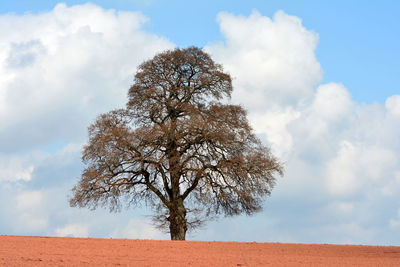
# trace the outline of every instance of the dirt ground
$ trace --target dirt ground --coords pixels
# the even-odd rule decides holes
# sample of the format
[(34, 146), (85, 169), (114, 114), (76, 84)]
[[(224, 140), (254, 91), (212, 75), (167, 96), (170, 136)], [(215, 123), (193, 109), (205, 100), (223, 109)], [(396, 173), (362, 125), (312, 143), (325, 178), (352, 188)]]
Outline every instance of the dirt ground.
[(143, 240), (114, 239), (75, 238), (39, 237), (5, 236), (0, 236), (0, 265), (5, 266), (113, 266), (117, 265), (128, 266), (400, 266), (400, 247), (337, 245), (314, 245), (270, 243), (213, 242), (187, 241), (165, 241)]

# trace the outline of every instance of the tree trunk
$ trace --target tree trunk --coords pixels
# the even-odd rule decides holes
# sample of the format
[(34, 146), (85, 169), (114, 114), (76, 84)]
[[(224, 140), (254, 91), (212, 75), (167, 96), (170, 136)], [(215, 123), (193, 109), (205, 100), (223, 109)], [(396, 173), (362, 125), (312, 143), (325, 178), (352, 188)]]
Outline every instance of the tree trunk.
[(183, 200), (182, 199), (178, 199), (169, 210), (170, 215), (169, 213), (170, 232), (171, 240), (185, 240), (187, 228), (186, 211), (186, 210), (183, 204)]

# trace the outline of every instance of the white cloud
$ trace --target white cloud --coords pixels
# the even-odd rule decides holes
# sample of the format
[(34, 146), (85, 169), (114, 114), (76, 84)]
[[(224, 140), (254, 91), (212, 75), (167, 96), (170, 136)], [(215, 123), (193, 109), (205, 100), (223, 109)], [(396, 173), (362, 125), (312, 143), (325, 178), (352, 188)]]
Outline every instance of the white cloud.
[(353, 192), (358, 189), (359, 185), (356, 175), (353, 170), (354, 161), (358, 155), (356, 149), (351, 143), (344, 141), (341, 145), (340, 149), (338, 152), (338, 156), (330, 162), (329, 161), (327, 169), (328, 179), (328, 189), (331, 193), (336, 194), (349, 194)]
[(26, 153), (22, 154), (10, 154), (0, 153), (0, 182), (27, 182), (31, 180), (37, 165), (48, 157), (47, 153), (40, 151), (34, 150), (36, 151), (30, 151)]
[(13, 223), (15, 228), (25, 232), (30, 231), (34, 232), (44, 230), (48, 225), (48, 218), (43, 210), (43, 206), (45, 202), (44, 196), (41, 191), (26, 191), (18, 194), (15, 198), (15, 208), (14, 212), (16, 216)]
[(322, 118), (327, 120), (331, 122), (334, 121), (346, 119), (346, 117), (350, 115), (352, 110), (354, 106), (351, 100), (350, 94), (346, 88), (343, 85), (335, 83), (330, 83), (319, 86), (315, 95), (314, 100), (311, 106), (312, 111), (317, 114)]
[(400, 115), (400, 95), (394, 95), (386, 99), (385, 105), (386, 109), (392, 114), (398, 116)]
[(254, 129), (255, 133), (260, 134), (266, 134), (267, 139), (271, 145), (273, 153), (282, 158), (282, 157), (286, 158), (291, 151), (292, 150), (293, 142), (291, 133), (288, 131), (287, 126), (289, 123), (296, 119), (300, 116), (299, 112), (290, 107), (284, 108), (273, 110), (268, 111), (265, 113), (254, 113), (250, 114), (249, 119)]
[(395, 152), (379, 147), (365, 147), (365, 144), (361, 144), (355, 145), (347, 141), (343, 141), (340, 146), (337, 156), (328, 162), (327, 171), (327, 185), (330, 193), (340, 195), (347, 195), (355, 193), (362, 185), (364, 191), (366, 185), (371, 184), (384, 186), (383, 182), (387, 181), (383, 178), (391, 173), (386, 173), (390, 170), (396, 167), (397, 160)]
[(141, 26), (147, 20), (142, 14), (135, 12), (117, 12), (113, 10), (105, 10), (92, 4), (68, 7), (64, 4), (58, 4), (52, 11), (36, 15), (0, 15), (0, 29), (2, 33), (0, 40), (0, 120), (0, 145), (5, 152), (10, 152), (37, 147), (62, 139), (67, 140), (81, 141), (85, 138), (87, 125), (100, 113), (126, 104), (126, 94), (138, 64), (154, 55), (158, 51), (173, 47), (171, 43), (165, 39), (141, 30)]
[[(297, 180), (291, 176), (310, 177), (304, 180), (304, 188), (316, 188), (310, 184), (315, 182), (319, 189), (338, 197), (360, 193), (359, 189), (364, 186), (383, 188), (393, 179), (399, 157), (395, 123), (399, 123), (398, 119), (388, 116), (397, 112), (397, 97), (388, 98), (385, 109), (380, 104), (362, 105), (353, 102), (350, 93), (341, 83), (328, 83), (317, 86), (322, 73), (314, 54), (318, 38), (315, 33), (304, 28), (300, 19), (278, 11), (272, 20), (254, 11), (249, 17), (237, 16), (225, 13), (219, 14), (219, 21), (222, 32), (226, 38), (225, 42), (212, 45), (206, 48), (236, 78), (234, 82), (237, 94), (232, 97), (234, 101), (246, 105), (253, 126), (257, 134), (264, 135), (276, 154), (288, 160), (286, 166), (289, 171), (284, 179)], [(309, 165), (296, 171), (293, 167), (297, 165)], [(296, 189), (301, 182), (292, 181)], [(308, 193), (297, 190), (299, 195)], [(320, 177), (317, 182), (312, 177)], [(280, 65), (272, 64), (276, 60)]]
[[(335, 226), (327, 221), (318, 226), (324, 219), (315, 215), (309, 223), (322, 234), (326, 229), (339, 235), (328, 240), (346, 240), (345, 235), (351, 236), (350, 242), (379, 240), (377, 228), (382, 228), (377, 219), (380, 215), (373, 210), (380, 210), (377, 205), (389, 206), (399, 189), (399, 184), (396, 177), (399, 172), (398, 164), (400, 157), (400, 126), (399, 110), (400, 100), (398, 96), (389, 97), (384, 105), (378, 103), (368, 104), (361, 104), (354, 102), (348, 89), (343, 84), (332, 82), (320, 85), (322, 71), (314, 55), (318, 39), (317, 34), (303, 27), (300, 19), (278, 11), (271, 20), (254, 11), (249, 17), (221, 13), (218, 18), (221, 30), (226, 40), (206, 48), (218, 62), (222, 63), (235, 79), (233, 101), (244, 105), (249, 111), (249, 116), (254, 129), (261, 137), (265, 136), (274, 153), (285, 159), (286, 175), (278, 183), (271, 197), (278, 199), (276, 203), (296, 201), (298, 209), (288, 211), (302, 217), (301, 207), (315, 206), (315, 213), (328, 207), (330, 218), (338, 222)], [(349, 221), (351, 213), (357, 213), (357, 220)], [(369, 211), (366, 215), (362, 210)]]
[(211, 53), (217, 62), (222, 62), (225, 69), (233, 75), (235, 89), (233, 95), (233, 99), (244, 104), (253, 110), (264, 110), (272, 105), (279, 105), (287, 103), (294, 104), (312, 95), (315, 86), (322, 79), (322, 71), (314, 53), (318, 40), (318, 35), (312, 31), (306, 30), (298, 17), (288, 15), (282, 11), (277, 12), (272, 20), (254, 11), (249, 17), (237, 16), (223, 12), (218, 15), (218, 20), (222, 34), (227, 39), (222, 43), (218, 43), (205, 48)]
[(17, 199), (16, 208), (19, 210), (31, 210), (36, 207), (41, 205), (43, 200), (42, 193), (39, 191), (33, 191), (31, 192), (24, 192), (17, 196), (16, 201)]
[(88, 237), (89, 235), (89, 228), (87, 224), (68, 224), (63, 227), (59, 228), (56, 228), (55, 232), (56, 236), (64, 237), (68, 236), (69, 237)]
[(58, 148), (54, 155), (48, 153), (40, 150), (28, 151), (21, 155), (15, 154), (0, 154), (0, 182), (28, 182), (32, 180), (39, 167), (39, 169), (48, 162), (55, 164), (60, 168), (69, 165), (79, 157), (82, 149), (83, 144), (70, 143)]
[(0, 166), (0, 181), (15, 181), (22, 180), (27, 181), (31, 180), (32, 174), (34, 170), (34, 165), (31, 164), (25, 160), (18, 157), (10, 157), (12, 158), (1, 157)]
[[(146, 32), (141, 29), (147, 19), (140, 12), (118, 12), (114, 10), (107, 10), (92, 4), (79, 5), (69, 7), (64, 4), (59, 4), (52, 10), (46, 13), (18, 15), (0, 15), (0, 116), (0, 180), (3, 192), (10, 191), (7, 203), (12, 202), (15, 209), (2, 205), (0, 209), (9, 219), (1, 224), (12, 233), (83, 235), (87, 233), (83, 224), (74, 220), (79, 212), (68, 213), (68, 195), (82, 167), (79, 163), (81, 146), (86, 139), (88, 126), (98, 114), (123, 106), (126, 102), (126, 95), (137, 67), (141, 62), (151, 57), (158, 52), (175, 46), (165, 38)], [(60, 218), (64, 216), (71, 224), (60, 224)], [(49, 154), (48, 150), (55, 150)]]
[(374, 240), (378, 234), (377, 229), (364, 227), (354, 222), (349, 223), (342, 223), (333, 225), (333, 224), (325, 226), (320, 229), (315, 229), (316, 233), (323, 234), (326, 238), (330, 240), (331, 243), (344, 244), (369, 244), (374, 241)]
[(164, 239), (168, 239), (167, 235), (162, 233), (153, 226), (149, 220), (131, 219), (125, 227), (114, 230), (110, 237), (115, 238), (121, 238), (144, 239), (156, 239), (160, 240)]

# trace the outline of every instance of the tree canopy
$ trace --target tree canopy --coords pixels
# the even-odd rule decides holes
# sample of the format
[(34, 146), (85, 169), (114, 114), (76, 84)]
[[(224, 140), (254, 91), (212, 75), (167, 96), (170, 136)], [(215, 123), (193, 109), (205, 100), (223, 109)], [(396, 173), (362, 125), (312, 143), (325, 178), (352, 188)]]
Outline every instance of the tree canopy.
[(240, 105), (224, 104), (220, 100), (230, 98), (232, 90), (232, 80), (229, 74), (225, 73), (221, 65), (215, 63), (208, 54), (195, 46), (185, 49), (176, 49), (162, 52), (139, 66), (132, 85), (129, 90), (126, 108), (111, 111), (98, 117), (96, 121), (89, 127), (89, 143), (84, 147), (82, 159), (86, 166), (78, 183), (73, 189), (73, 196), (70, 200), (71, 206), (88, 207), (95, 208), (99, 205), (107, 206), (112, 210), (117, 210), (123, 202), (134, 205), (145, 203), (155, 210), (154, 222), (159, 226), (169, 230), (172, 239), (185, 240), (187, 229), (193, 229), (219, 214), (230, 216), (244, 213), (249, 215), (260, 210), (266, 196), (270, 195), (276, 180), (275, 175), (284, 173), (282, 165), (261, 142), (252, 131), (246, 116), (246, 112)]

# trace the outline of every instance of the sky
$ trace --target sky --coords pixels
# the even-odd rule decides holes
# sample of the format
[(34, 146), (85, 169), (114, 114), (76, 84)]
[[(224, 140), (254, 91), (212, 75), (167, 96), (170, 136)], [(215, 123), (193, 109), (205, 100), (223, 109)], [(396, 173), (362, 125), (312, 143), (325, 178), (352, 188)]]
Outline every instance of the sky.
[(0, 234), (120, 238), (169, 239), (168, 235), (153, 228), (149, 222), (151, 211), (143, 207), (136, 208), (128, 207), (115, 214), (104, 208), (93, 210), (68, 207), (68, 200), (84, 166), (80, 160), (82, 147), (87, 141), (87, 128), (99, 114), (125, 105), (127, 93), (137, 66), (159, 52), (176, 47), (200, 46), (232, 76), (234, 89), (231, 101), (246, 108), (254, 130), (260, 138), (285, 165), (285, 176), (279, 177), (271, 196), (266, 199), (263, 211), (255, 215), (217, 218), (188, 236), (188, 240), (281, 242), (387, 245), (400, 245), (400, 95), (400, 54), (397, 49), (400, 45), (400, 3), (396, 1), (227, 1), (163, 1), (159, 0), (93, 1), (1, 1), (0, 12), (0, 214)]

